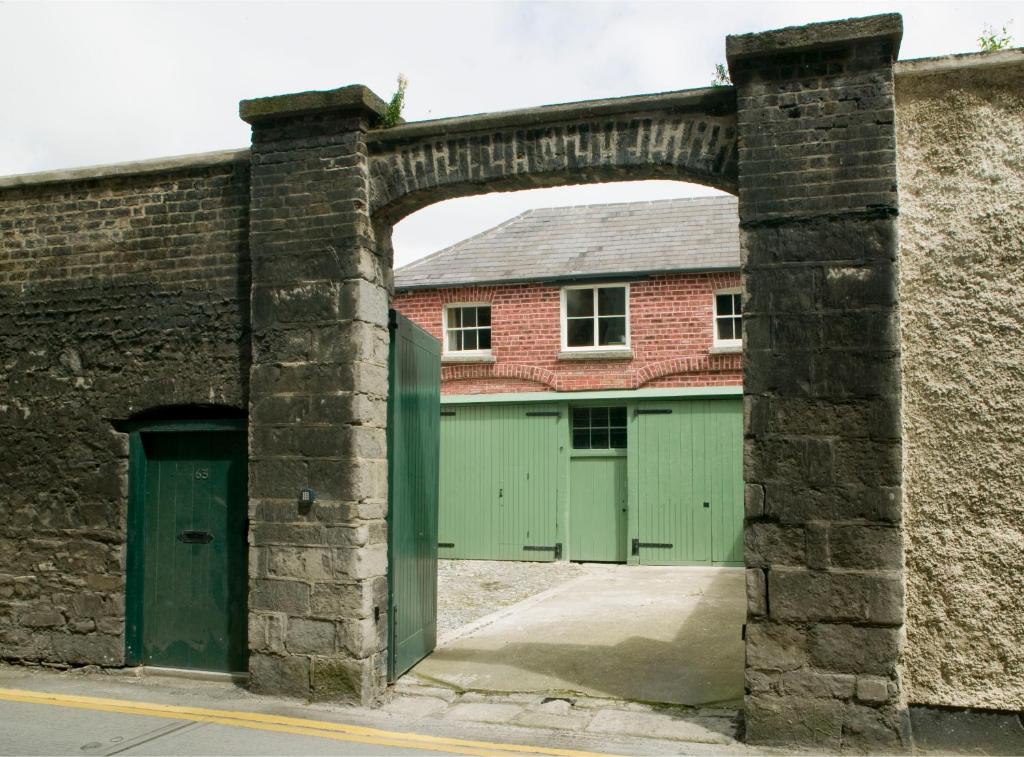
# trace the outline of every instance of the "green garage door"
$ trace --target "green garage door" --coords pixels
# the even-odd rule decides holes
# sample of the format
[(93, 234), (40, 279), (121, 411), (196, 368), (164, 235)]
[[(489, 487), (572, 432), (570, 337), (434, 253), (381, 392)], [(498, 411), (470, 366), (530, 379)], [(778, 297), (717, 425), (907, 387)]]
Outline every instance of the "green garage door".
[(476, 405), (443, 406), (441, 418), (441, 476), (439, 512), (439, 557), (446, 558), (548, 561), (560, 556), (557, 516), (559, 452), (559, 412), (548, 405), (484, 404)]
[(636, 411), (635, 470), (631, 484), (637, 509), (637, 533), (631, 544), (633, 555), (643, 564), (741, 564), (743, 560), (742, 543), (743, 523), (742, 470), (742, 402), (738, 398), (639, 403)]

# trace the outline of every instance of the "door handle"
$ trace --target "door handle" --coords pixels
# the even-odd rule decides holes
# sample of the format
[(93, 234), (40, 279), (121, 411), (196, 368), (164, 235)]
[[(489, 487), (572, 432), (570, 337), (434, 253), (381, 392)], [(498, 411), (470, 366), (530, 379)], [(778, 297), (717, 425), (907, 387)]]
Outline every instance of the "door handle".
[(710, 508), (710, 502), (705, 502), (707, 501), (703, 502), (703, 507), (706, 508)]
[(178, 534), (177, 539), (181, 542), (187, 544), (207, 544), (213, 540), (213, 536), (209, 531), (193, 530), (184, 530)]

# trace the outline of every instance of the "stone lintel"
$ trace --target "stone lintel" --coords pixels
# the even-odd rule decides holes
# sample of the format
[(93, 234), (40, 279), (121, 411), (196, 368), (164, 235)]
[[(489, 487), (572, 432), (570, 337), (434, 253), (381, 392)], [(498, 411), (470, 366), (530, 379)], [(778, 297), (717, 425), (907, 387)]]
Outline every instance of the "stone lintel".
[(386, 108), (385, 102), (367, 87), (358, 83), (332, 90), (304, 92), (244, 100), (239, 103), (239, 114), (241, 119), (252, 125), (264, 120), (329, 112), (375, 119), (384, 113)]
[(755, 56), (797, 52), (813, 48), (872, 39), (891, 39), (894, 45), (893, 56), (897, 55), (903, 32), (902, 16), (898, 12), (790, 27), (762, 32), (727, 36), (726, 51), (728, 60)]

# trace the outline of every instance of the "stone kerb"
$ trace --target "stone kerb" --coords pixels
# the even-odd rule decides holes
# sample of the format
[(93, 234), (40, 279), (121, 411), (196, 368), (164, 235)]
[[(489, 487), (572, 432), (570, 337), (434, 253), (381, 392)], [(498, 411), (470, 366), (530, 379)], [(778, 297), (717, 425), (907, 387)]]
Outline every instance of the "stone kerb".
[[(249, 455), (250, 537), (249, 645), (252, 686), (259, 691), (375, 703), (385, 690), (387, 608), (386, 561), (386, 436), (389, 261), (379, 259), (368, 213), (366, 132), (383, 105), (364, 87), (348, 87), (328, 93), (308, 93), (243, 102), (239, 112), (253, 125), (251, 164), (252, 346)], [(318, 499), (311, 506), (298, 502), (301, 488), (312, 487)]]
[(806, 745), (837, 751), (899, 751), (910, 748), (896, 665), (904, 614), (901, 524), (901, 452), (896, 229), (897, 200), (892, 69), (903, 28), (896, 14), (728, 38), (728, 60), (736, 88), (739, 141), (739, 201), (744, 278), (746, 550), (748, 592), (746, 729), (748, 741), (761, 744)]

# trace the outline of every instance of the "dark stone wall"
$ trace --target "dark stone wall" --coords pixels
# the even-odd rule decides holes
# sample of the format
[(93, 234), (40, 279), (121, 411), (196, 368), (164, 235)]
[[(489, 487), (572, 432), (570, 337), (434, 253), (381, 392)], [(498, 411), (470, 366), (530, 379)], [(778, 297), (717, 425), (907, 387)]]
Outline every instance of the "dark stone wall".
[(213, 166), (194, 166), (161, 173), (0, 188), (0, 656), (7, 659), (114, 665), (123, 663), (125, 524), (127, 496), (127, 435), (116, 432), (113, 422), (159, 406), (214, 403), (244, 410), (248, 401), (248, 163), (231, 162)]
[(905, 710), (901, 710), (897, 661), (904, 610), (901, 526), (901, 446), (893, 65), (901, 36), (900, 16), (881, 16), (728, 38), (729, 63), (738, 94), (739, 196), (744, 284), (746, 434), (744, 476), (746, 484), (748, 593), (746, 726), (748, 741), (762, 744), (805, 745), (832, 751), (898, 751), (908, 748)]
[[(388, 291), (391, 262), (376, 246), (368, 212), (366, 129), (374, 111), (362, 105), (363, 87), (347, 88), (327, 112), (303, 113), (301, 95), (244, 102), (241, 110), (253, 121), (251, 225), (253, 348), (249, 485), (250, 505), (249, 629), (251, 683), (258, 691), (370, 703), (381, 700), (385, 686), (387, 635), (387, 548), (385, 520), (387, 500)], [(299, 490), (306, 485), (318, 492), (313, 506), (299, 505)]]

